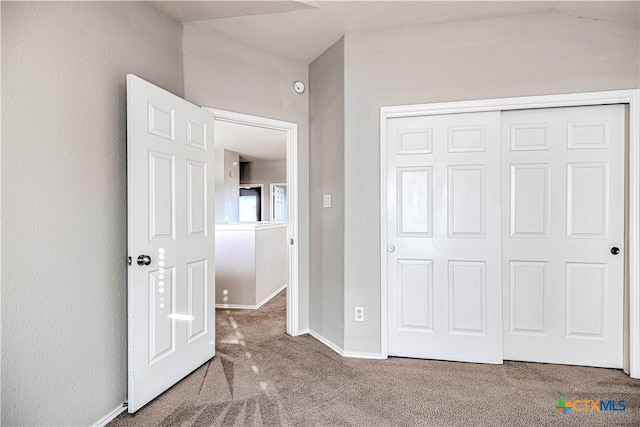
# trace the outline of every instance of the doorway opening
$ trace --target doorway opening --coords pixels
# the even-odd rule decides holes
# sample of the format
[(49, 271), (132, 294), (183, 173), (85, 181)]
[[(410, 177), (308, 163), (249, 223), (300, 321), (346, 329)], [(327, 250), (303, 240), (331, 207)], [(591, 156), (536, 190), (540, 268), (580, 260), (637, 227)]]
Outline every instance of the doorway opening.
[[(284, 252), (284, 278), (274, 280), (284, 282), (284, 286), (277, 287), (272, 291), (258, 291), (252, 304), (232, 303), (231, 289), (220, 289), (216, 282), (216, 306), (225, 305), (241, 309), (244, 304), (255, 308), (259, 307), (286, 287), (286, 332), (290, 335), (298, 335), (298, 211), (297, 194), (298, 182), (297, 159), (297, 124), (256, 116), (205, 107), (214, 117), (214, 143), (217, 155), (216, 166), (216, 241), (233, 229), (253, 233), (255, 257), (264, 255), (265, 242), (260, 243), (256, 238), (276, 239), (278, 249)], [(272, 184), (284, 185), (286, 189), (286, 202), (283, 206), (282, 221), (272, 220)], [(225, 134), (229, 141), (224, 142)], [(227, 142), (235, 144), (227, 146)]]

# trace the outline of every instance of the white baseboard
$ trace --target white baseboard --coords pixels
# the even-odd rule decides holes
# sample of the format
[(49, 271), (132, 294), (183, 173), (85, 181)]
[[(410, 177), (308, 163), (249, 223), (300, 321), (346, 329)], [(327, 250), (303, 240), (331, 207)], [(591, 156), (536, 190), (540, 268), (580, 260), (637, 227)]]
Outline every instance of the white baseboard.
[(382, 360), (387, 358), (382, 356), (382, 354), (378, 353), (369, 353), (349, 352), (343, 352), (343, 356), (349, 358), (371, 359)]
[(215, 308), (226, 309), (256, 309), (257, 307), (258, 306), (252, 305), (232, 304), (217, 304), (216, 303)]
[(342, 356), (344, 356), (344, 353), (342, 349), (335, 344), (314, 331), (309, 329), (308, 333), (313, 337), (331, 349), (337, 353)]
[(308, 329), (306, 330), (300, 331), (300, 334), (307, 333), (340, 355), (344, 357), (350, 358), (371, 359), (381, 360), (387, 358), (378, 353), (370, 353), (350, 352), (346, 352), (340, 348), (335, 344), (322, 336), (313, 330)]
[(304, 329), (298, 330), (296, 334), (290, 336), (300, 336), (305, 334), (309, 334), (309, 329), (308, 328)]
[(268, 302), (288, 286), (285, 283), (284, 285), (268, 296), (256, 305), (232, 304), (222, 303), (224, 304), (216, 304), (214, 308), (231, 309), (258, 309)]
[(105, 426), (114, 419), (120, 414), (126, 410), (126, 407), (122, 404), (121, 404), (95, 423), (94, 422), (93, 427), (103, 427)]

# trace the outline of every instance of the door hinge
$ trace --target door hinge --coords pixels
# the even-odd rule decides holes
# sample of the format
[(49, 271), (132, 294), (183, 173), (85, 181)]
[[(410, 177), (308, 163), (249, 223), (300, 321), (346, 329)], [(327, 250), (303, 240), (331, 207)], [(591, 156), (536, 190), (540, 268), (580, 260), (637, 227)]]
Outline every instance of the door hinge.
[(132, 257), (130, 256), (127, 257), (127, 262), (130, 267), (132, 264)]
[(294, 239), (291, 238), (290, 241), (290, 245), (293, 245), (294, 243)]

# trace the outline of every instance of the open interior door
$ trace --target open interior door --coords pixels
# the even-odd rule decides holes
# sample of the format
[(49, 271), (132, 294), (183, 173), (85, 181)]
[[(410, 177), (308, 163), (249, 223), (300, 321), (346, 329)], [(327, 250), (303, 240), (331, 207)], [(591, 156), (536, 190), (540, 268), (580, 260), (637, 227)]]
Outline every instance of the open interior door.
[(215, 355), (214, 273), (214, 197), (209, 196), (214, 189), (213, 115), (202, 109), (133, 75), (127, 75), (127, 106), (128, 238), (128, 252), (130, 259), (128, 274), (128, 412), (133, 413)]

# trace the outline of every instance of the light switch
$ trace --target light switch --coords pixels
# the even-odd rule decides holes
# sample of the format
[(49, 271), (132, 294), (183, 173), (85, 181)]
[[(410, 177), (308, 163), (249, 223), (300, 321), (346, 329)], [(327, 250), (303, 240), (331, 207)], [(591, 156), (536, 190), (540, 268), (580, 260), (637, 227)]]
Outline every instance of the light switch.
[(325, 194), (323, 197), (323, 207), (326, 208), (330, 208), (332, 205), (332, 198), (331, 194)]

